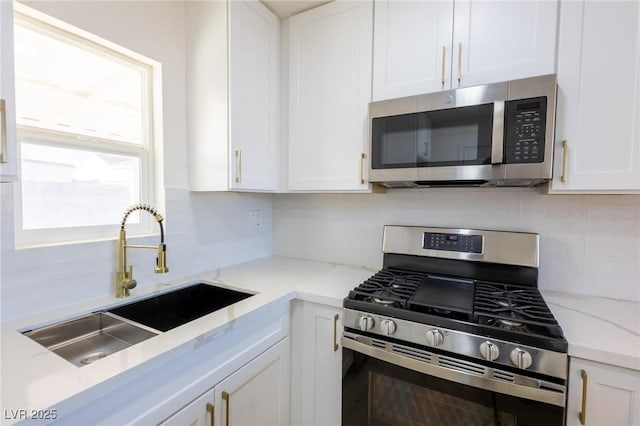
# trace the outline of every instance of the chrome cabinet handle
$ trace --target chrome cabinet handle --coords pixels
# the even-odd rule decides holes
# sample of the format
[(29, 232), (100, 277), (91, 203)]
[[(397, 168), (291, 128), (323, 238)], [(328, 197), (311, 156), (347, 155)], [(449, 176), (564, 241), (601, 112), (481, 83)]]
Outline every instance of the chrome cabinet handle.
[(333, 337), (334, 337), (333, 342), (333, 350), (334, 352), (338, 351), (339, 347), (337, 339), (337, 325), (339, 318), (339, 314), (335, 314), (334, 318)]
[(446, 46), (443, 46), (442, 49), (442, 63), (441, 76), (441, 80), (442, 88), (446, 87), (445, 86), (445, 60)]
[(366, 155), (365, 153), (361, 153), (360, 162), (360, 180), (361, 184), (365, 184), (364, 171)]
[(229, 426), (230, 420), (230, 414), (229, 410), (230, 402), (230, 394), (225, 391), (223, 391), (221, 395), (222, 398), (225, 402), (226, 415), (225, 422), (225, 426)]
[(462, 72), (462, 67), (461, 62), (462, 64), (462, 44), (460, 41), (458, 48), (458, 59), (457, 76), (458, 84), (460, 87)]
[(568, 157), (568, 152), (569, 148), (568, 144), (568, 140), (563, 140), (562, 143), (563, 156), (562, 163), (562, 172), (561, 177), (560, 179), (563, 183), (567, 181)]
[(586, 419), (587, 393), (588, 375), (585, 369), (581, 370), (582, 385), (582, 401), (581, 412), (579, 412), (579, 420), (582, 425), (586, 425)]
[(236, 177), (235, 179), (236, 183), (241, 183), (242, 175), (242, 157), (241, 150), (235, 150), (236, 162)]
[(210, 415), (210, 424), (211, 426), (215, 426), (214, 411), (214, 405), (210, 403), (207, 403), (206, 406), (206, 410)]
[(0, 163), (7, 163), (7, 145), (6, 122), (6, 103), (4, 99), (0, 99), (0, 159)]

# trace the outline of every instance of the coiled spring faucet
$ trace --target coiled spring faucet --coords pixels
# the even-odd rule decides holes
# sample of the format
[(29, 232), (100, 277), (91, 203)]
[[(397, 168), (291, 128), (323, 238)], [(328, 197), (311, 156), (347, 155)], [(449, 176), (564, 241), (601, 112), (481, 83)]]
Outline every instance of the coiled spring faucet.
[[(137, 282), (133, 277), (133, 266), (127, 266), (126, 253), (127, 248), (134, 248), (157, 249), (157, 253), (155, 273), (165, 273), (169, 271), (166, 265), (166, 247), (164, 240), (163, 218), (155, 208), (146, 204), (135, 204), (127, 209), (120, 224), (119, 242), (118, 249), (118, 269), (116, 275), (116, 297), (121, 298), (130, 296), (130, 289), (136, 288)], [(154, 216), (160, 227), (160, 244), (156, 246), (150, 245), (135, 245), (126, 243), (126, 236), (125, 225), (128, 218), (131, 213), (138, 210), (146, 211)]]

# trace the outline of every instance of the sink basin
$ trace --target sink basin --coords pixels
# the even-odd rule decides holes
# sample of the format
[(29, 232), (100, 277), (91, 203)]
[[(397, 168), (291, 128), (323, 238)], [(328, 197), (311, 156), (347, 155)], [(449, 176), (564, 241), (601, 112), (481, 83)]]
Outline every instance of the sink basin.
[(117, 318), (105, 313), (94, 313), (83, 317), (33, 330), (24, 334), (60, 356), (78, 366), (84, 366), (140, 342), (159, 334)]
[(198, 283), (190, 286), (119, 307), (108, 311), (116, 315), (161, 331), (167, 331), (252, 296), (251, 294), (202, 283)]

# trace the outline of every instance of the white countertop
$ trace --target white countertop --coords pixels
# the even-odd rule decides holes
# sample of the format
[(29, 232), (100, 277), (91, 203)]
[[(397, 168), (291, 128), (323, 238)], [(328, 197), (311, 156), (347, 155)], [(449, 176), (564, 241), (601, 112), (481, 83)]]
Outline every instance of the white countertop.
[[(171, 283), (136, 291), (127, 301), (112, 297), (7, 323), (1, 324), (1, 406), (2, 410), (33, 410), (56, 408), (61, 417), (102, 395), (119, 387), (165, 363), (184, 355), (196, 349), (198, 340), (204, 336), (219, 335), (233, 329), (235, 320), (251, 320), (252, 315), (276, 301), (289, 300), (296, 298), (339, 307), (349, 291), (376, 271), (365, 268), (286, 258), (273, 257), (186, 277)], [(247, 299), (120, 351), (89, 365), (78, 368), (20, 333), (22, 331), (51, 324), (146, 297), (168, 289), (199, 281), (203, 281), (258, 294)], [(3, 416), (0, 421), (3, 425), (8, 419)]]
[[(276, 301), (298, 299), (340, 307), (347, 292), (377, 271), (368, 268), (280, 257), (271, 257), (187, 277), (181, 280), (136, 293), (127, 303), (167, 289), (198, 281), (206, 281), (229, 287), (257, 293), (257, 295), (116, 353), (99, 361), (81, 368), (73, 365), (24, 336), (19, 331), (68, 319), (106, 307), (124, 303), (121, 299), (110, 298), (13, 322), (2, 324), (2, 409), (39, 409), (61, 407), (67, 412), (81, 406), (93, 397), (92, 393), (98, 386), (116, 388), (131, 379), (132, 375), (142, 375), (163, 363), (181, 356), (195, 349), (197, 338), (213, 333), (224, 333), (234, 321), (247, 318)], [(640, 370), (640, 303), (548, 292), (544, 292), (544, 297), (562, 327), (569, 342), (569, 355)]]
[(640, 370), (640, 303), (636, 302), (556, 292), (543, 292), (543, 297), (563, 330), (569, 344), (568, 353), (571, 356), (637, 370)]

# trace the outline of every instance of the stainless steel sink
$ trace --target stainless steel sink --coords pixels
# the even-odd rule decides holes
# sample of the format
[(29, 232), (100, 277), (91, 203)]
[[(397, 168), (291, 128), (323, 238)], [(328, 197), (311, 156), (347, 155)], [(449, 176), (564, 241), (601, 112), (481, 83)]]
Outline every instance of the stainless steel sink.
[(204, 283), (195, 283), (195, 284), (125, 305), (109, 310), (109, 312), (137, 323), (164, 332), (187, 323), (208, 314), (236, 303), (254, 295), (252, 294), (215, 286)]
[(251, 296), (251, 294), (201, 283), (196, 283), (192, 285), (117, 307), (104, 312), (97, 312), (78, 318), (25, 332), (24, 334), (58, 355), (78, 366), (86, 365), (155, 336), (237, 302)]
[(84, 366), (112, 354), (157, 335), (159, 332), (133, 324), (108, 313), (94, 313), (79, 318), (30, 331), (24, 334), (60, 356), (78, 366)]

